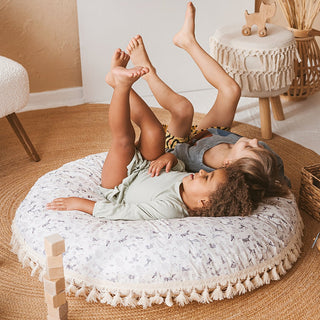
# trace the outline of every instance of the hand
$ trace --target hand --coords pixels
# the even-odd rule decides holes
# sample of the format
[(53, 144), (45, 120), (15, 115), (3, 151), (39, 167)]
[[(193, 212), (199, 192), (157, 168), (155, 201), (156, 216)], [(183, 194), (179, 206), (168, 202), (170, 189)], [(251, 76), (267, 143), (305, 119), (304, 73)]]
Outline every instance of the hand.
[(177, 163), (177, 159), (174, 154), (170, 153), (166, 153), (164, 154), (155, 160), (150, 163), (150, 166), (148, 172), (151, 176), (151, 177), (158, 176), (163, 168), (165, 168), (165, 171), (168, 172), (170, 171), (172, 167), (174, 167)]
[(67, 198), (58, 198), (49, 203), (47, 203), (46, 208), (50, 210), (57, 210), (64, 211), (73, 210), (77, 210), (75, 209), (77, 206), (78, 198), (74, 197), (71, 197)]
[(58, 198), (47, 204), (46, 207), (49, 210), (57, 210), (62, 211), (77, 210), (92, 214), (94, 205), (95, 205), (95, 202), (90, 200), (76, 197), (70, 197), (66, 198)]

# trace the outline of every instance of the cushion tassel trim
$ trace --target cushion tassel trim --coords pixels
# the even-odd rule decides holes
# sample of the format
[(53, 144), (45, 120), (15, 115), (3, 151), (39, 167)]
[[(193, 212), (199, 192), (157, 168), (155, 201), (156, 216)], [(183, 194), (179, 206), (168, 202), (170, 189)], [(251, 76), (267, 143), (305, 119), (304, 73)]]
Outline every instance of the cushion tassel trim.
[[(301, 239), (303, 226), (302, 219), (298, 224), (294, 239), (290, 242), (285, 250), (278, 256), (271, 259), (266, 264), (251, 269), (245, 273), (226, 276), (220, 278), (216, 277), (210, 281), (194, 281), (182, 287), (184, 283), (172, 284), (166, 287), (159, 285), (157, 289), (146, 284), (135, 288), (130, 288), (126, 285), (100, 285), (93, 286), (84, 281), (80, 281), (75, 278), (68, 278), (68, 271), (65, 272), (66, 282), (66, 291), (69, 295), (73, 294), (76, 296), (85, 296), (87, 301), (105, 303), (115, 306), (121, 305), (131, 307), (141, 306), (146, 309), (154, 304), (165, 304), (170, 307), (176, 304), (182, 306), (194, 301), (201, 303), (208, 303), (215, 300), (230, 299), (237, 295), (245, 293), (269, 283), (273, 280), (277, 280), (289, 270), (299, 257), (301, 251), (302, 243)], [(21, 238), (18, 231), (13, 228), (11, 243), (12, 251), (17, 255), (20, 262), (26, 267), (30, 267), (33, 277), (37, 272), (41, 281), (45, 272), (45, 259), (30, 251)]]

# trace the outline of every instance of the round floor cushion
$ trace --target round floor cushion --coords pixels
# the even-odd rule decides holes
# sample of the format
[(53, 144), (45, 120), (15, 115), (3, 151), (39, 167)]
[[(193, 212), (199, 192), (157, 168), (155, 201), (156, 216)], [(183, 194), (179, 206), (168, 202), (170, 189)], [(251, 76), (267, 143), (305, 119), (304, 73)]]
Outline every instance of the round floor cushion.
[(279, 280), (299, 257), (303, 225), (293, 195), (288, 198), (270, 198), (263, 202), (252, 216), (244, 217), (191, 217), (179, 219), (139, 221), (110, 221), (92, 216), (78, 211), (50, 211), (45, 208), (46, 203), (57, 197), (77, 196), (95, 200), (101, 199), (98, 189), (102, 167), (106, 153), (95, 154), (66, 164), (60, 168), (44, 175), (37, 181), (19, 207), (12, 224), (13, 233), (11, 243), (13, 249), (24, 266), (32, 266), (32, 275), (38, 272), (41, 281), (45, 271), (44, 237), (57, 233), (65, 239), (66, 249), (63, 258), (67, 294), (85, 295), (88, 301), (97, 301), (114, 305), (136, 306), (140, 304), (144, 307), (164, 303), (170, 306), (176, 303), (183, 305), (193, 301), (204, 303), (227, 298), (250, 291), (274, 280)]

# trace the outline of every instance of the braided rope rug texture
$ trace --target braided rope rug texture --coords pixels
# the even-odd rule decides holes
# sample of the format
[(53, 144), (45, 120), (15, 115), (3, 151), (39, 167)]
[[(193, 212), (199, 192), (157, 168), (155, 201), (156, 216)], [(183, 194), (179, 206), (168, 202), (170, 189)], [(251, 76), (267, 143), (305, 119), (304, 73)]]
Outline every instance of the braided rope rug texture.
[[(16, 255), (11, 252), (10, 242), (11, 236), (11, 224), (17, 208), (37, 179), (49, 171), (56, 169), (65, 163), (96, 153), (106, 151), (110, 145), (110, 133), (108, 129), (108, 105), (84, 105), (26, 112), (17, 114), (40, 155), (41, 161), (37, 163), (29, 159), (5, 118), (0, 119), (0, 319), (17, 320), (35, 320), (46, 319), (46, 305), (44, 299), (43, 285), (37, 278), (30, 275), (30, 268), (23, 268), (19, 262)], [(88, 303), (84, 298), (68, 297), (69, 307), (69, 319), (175, 319), (311, 319), (320, 319), (319, 311), (320, 291), (320, 271), (319, 267), (320, 253), (315, 249), (311, 249), (312, 239), (320, 230), (320, 223), (305, 213), (301, 212), (305, 227), (303, 241), (302, 255), (290, 271), (279, 281), (274, 281), (267, 285), (246, 294), (208, 304), (191, 303), (183, 307), (161, 305), (146, 309), (140, 308), (113, 307), (99, 303)], [(274, 135), (273, 139), (266, 142), (284, 159), (286, 173), (292, 182), (292, 190), (298, 201), (299, 193), (301, 167), (320, 162), (320, 156), (314, 152), (282, 137)], [(260, 129), (246, 124), (235, 123), (232, 131), (248, 137), (260, 137)], [(168, 121), (168, 114), (162, 109), (153, 109), (162, 122)], [(204, 115), (195, 114), (195, 123)]]

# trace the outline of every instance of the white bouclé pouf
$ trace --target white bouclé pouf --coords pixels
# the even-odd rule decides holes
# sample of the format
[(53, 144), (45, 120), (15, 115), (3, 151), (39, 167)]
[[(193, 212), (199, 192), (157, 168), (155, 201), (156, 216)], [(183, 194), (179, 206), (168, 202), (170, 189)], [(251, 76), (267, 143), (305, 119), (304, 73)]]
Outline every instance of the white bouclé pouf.
[(24, 67), (20, 64), (6, 57), (0, 56), (0, 118), (23, 109), (26, 105), (28, 101), (29, 97), (29, 80), (27, 72)]
[(289, 198), (271, 198), (263, 202), (251, 217), (192, 217), (180, 219), (137, 221), (110, 221), (93, 217), (79, 211), (49, 211), (45, 209), (46, 203), (57, 197), (77, 196), (97, 200), (102, 196), (96, 191), (99, 184), (102, 167), (106, 154), (100, 153), (69, 163), (56, 170), (46, 174), (37, 181), (18, 209), (12, 224), (12, 247), (22, 264), (32, 268), (32, 274), (38, 272), (41, 281), (45, 271), (44, 237), (58, 232), (65, 240), (66, 250), (63, 258), (67, 293), (85, 296), (88, 301), (97, 301), (111, 305), (138, 306), (148, 307), (154, 304), (164, 303), (169, 306), (175, 304), (184, 305), (193, 301), (204, 303), (233, 297), (277, 280), (290, 269), (300, 253), (303, 224), (293, 196)]

